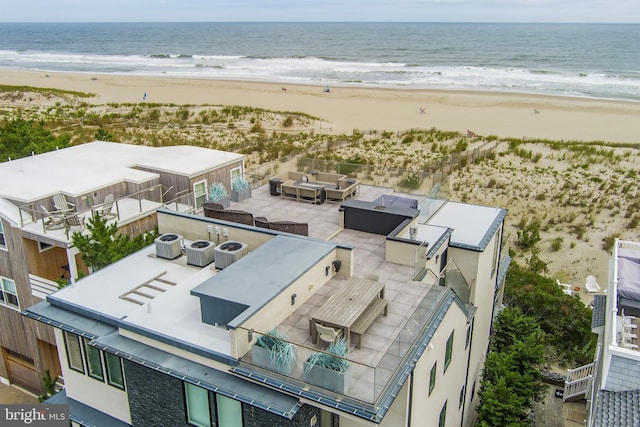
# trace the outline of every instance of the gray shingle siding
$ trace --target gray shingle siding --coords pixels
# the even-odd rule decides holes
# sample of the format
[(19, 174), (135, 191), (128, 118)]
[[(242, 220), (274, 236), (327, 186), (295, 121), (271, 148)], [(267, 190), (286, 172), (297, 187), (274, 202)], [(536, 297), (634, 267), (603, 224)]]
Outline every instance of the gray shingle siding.
[(598, 403), (596, 408), (595, 421), (595, 426), (600, 427), (636, 427), (640, 426), (640, 391), (636, 390), (630, 391), (614, 392), (603, 390), (599, 390), (597, 399)]
[(623, 391), (640, 389), (640, 362), (614, 355), (612, 356), (607, 379), (604, 389), (611, 391)]

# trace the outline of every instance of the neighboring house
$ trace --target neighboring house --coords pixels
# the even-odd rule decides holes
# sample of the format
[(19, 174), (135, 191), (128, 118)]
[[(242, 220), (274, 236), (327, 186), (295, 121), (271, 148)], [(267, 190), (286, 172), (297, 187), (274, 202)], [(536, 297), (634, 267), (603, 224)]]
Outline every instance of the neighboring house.
[(620, 240), (616, 239), (609, 267), (609, 280), (606, 293), (594, 296), (592, 327), (593, 332), (598, 334), (598, 343), (593, 363), (570, 371), (565, 386), (564, 399), (587, 398), (587, 416), (586, 425), (590, 427), (611, 426), (640, 426), (640, 356), (638, 336), (640, 324), (640, 243)]
[[(152, 229), (157, 224), (155, 210), (177, 197), (169, 206), (185, 211), (191, 210), (201, 201), (193, 199), (193, 192), (205, 183), (228, 182), (234, 170), (244, 171), (243, 155), (188, 146), (155, 148), (106, 142), (93, 142), (0, 164), (0, 326), (0, 381), (19, 385), (34, 392), (41, 392), (43, 372), (48, 369), (53, 377), (61, 374), (52, 328), (23, 317), (21, 312), (56, 290), (60, 282), (74, 279), (88, 272), (71, 240), (72, 232), (85, 230), (83, 223), (95, 210), (104, 213), (109, 221), (117, 221), (121, 233), (136, 235)], [(54, 195), (58, 204), (67, 202), (68, 210), (54, 204)]]
[[(54, 327), (66, 387), (47, 402), (70, 404), (72, 425), (131, 426), (187, 425), (228, 427), (251, 426), (461, 426), (473, 426), (480, 373), (485, 359), (494, 310), (501, 305), (501, 288), (509, 257), (501, 256), (504, 209), (425, 199), (417, 208), (383, 206), (364, 201), (364, 192), (382, 190), (361, 185), (358, 199), (336, 204), (303, 204), (270, 196), (268, 187), (259, 188), (242, 208), (257, 214), (269, 207), (282, 215), (310, 214), (309, 237), (163, 209), (156, 214), (162, 236), (154, 244), (52, 294), (45, 301), (25, 310), (25, 316)], [(322, 341), (314, 342), (315, 315), (329, 305), (342, 304), (342, 310), (333, 313), (339, 317), (358, 306), (363, 310), (351, 327), (351, 354), (340, 360), (348, 373), (339, 376), (332, 372), (316, 377), (305, 363), (312, 354), (328, 349)], [(274, 328), (288, 336), (284, 343), (297, 356), (291, 365), (275, 359), (260, 360), (255, 341)], [(344, 293), (355, 282), (383, 291), (364, 305), (360, 295)], [(318, 382), (331, 376), (336, 383)]]

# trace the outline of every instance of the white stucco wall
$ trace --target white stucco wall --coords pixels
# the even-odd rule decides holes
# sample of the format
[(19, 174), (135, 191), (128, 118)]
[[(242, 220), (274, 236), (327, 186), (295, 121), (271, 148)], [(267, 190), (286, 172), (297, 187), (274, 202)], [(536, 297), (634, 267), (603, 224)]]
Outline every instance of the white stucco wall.
[[(128, 396), (126, 392), (117, 388), (100, 381), (69, 368), (62, 330), (55, 329), (55, 335), (62, 372), (64, 379), (66, 392), (68, 397), (121, 420), (127, 423), (131, 424), (131, 416), (128, 401)], [(86, 369), (86, 359), (85, 361), (85, 371)]]

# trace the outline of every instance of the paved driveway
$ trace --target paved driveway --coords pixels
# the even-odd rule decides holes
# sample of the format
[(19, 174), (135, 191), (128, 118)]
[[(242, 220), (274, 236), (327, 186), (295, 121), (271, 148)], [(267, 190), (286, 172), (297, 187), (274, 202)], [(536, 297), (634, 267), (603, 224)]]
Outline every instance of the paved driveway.
[(0, 383), (0, 404), (37, 404), (38, 400), (36, 396), (30, 393), (24, 391), (16, 387), (12, 386), (8, 386), (4, 384)]

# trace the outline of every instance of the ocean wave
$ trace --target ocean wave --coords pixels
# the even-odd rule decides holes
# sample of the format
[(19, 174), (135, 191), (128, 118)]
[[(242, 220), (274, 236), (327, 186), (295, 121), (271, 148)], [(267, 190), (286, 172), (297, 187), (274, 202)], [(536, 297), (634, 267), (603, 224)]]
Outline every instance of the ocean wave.
[(289, 56), (265, 56), (178, 54), (116, 55), (66, 53), (0, 49), (0, 67), (53, 71), (113, 73), (120, 74), (228, 79), (239, 79), (296, 83), (443, 89), (509, 91), (570, 96), (578, 96), (640, 100), (640, 74), (632, 72), (561, 70), (492, 65), (475, 66), (471, 65), (429, 65), (421, 62), (347, 60), (332, 56), (293, 55)]

